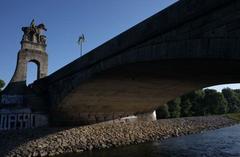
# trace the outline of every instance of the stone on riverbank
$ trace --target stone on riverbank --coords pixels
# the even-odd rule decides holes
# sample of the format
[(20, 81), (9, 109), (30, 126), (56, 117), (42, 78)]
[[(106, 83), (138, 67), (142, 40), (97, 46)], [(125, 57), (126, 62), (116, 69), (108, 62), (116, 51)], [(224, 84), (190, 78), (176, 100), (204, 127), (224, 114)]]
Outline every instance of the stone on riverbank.
[(232, 125), (236, 123), (236, 121), (229, 119), (224, 116), (209, 116), (207, 117), (195, 117), (171, 119), (167, 119), (148, 122), (142, 121), (131, 123), (115, 123), (111, 124), (107, 123), (101, 123), (88, 126), (85, 126), (68, 129), (60, 128), (44, 128), (40, 129), (6, 132), (0, 133), (0, 156), (12, 157), (17, 155), (24, 156), (53, 156), (65, 153), (78, 152), (95, 149), (100, 149), (140, 143), (157, 140), (165, 139), (173, 136), (178, 136), (200, 132), (206, 130), (219, 128)]

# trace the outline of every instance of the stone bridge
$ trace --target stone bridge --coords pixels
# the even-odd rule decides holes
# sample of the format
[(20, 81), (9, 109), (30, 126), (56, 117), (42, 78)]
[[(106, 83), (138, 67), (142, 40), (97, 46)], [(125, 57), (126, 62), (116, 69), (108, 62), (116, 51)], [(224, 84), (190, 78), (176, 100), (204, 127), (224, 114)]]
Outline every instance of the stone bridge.
[(117, 118), (123, 116), (151, 112), (159, 106), (175, 98), (193, 90), (224, 83), (235, 83), (240, 81), (240, 1), (236, 0), (181, 0), (176, 3), (124, 32), (69, 64), (47, 77), (37, 80), (31, 85), (31, 89), (38, 93), (42, 93), (45, 103), (50, 107), (51, 119), (54, 124), (71, 124), (94, 123), (94, 122)]

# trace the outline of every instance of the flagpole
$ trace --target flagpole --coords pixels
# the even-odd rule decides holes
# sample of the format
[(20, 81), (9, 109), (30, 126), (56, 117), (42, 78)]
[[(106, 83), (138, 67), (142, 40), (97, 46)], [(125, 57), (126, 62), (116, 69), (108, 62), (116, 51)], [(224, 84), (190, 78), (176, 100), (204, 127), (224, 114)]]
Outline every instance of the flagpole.
[(80, 58), (82, 55), (82, 41), (80, 41)]
[(78, 43), (80, 46), (80, 58), (82, 55), (82, 48), (83, 50), (82, 45), (85, 40), (85, 38), (83, 34), (80, 36), (79, 35)]

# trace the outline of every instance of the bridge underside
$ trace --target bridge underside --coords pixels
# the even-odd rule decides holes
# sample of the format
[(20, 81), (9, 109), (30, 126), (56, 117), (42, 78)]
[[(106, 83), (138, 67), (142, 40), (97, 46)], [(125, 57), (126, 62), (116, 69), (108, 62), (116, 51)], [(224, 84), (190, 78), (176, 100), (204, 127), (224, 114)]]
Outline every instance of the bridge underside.
[(51, 108), (51, 116), (54, 124), (74, 124), (91, 123), (118, 118), (124, 116), (149, 112), (177, 97), (194, 90), (218, 84), (239, 82), (240, 58), (240, 21), (240, 1), (224, 0), (182, 0), (151, 17), (133, 27), (57, 71), (44, 79), (38, 81), (33, 84), (33, 90), (45, 94), (46, 102)]
[(189, 92), (195, 90), (214, 85), (226, 83), (235, 83), (239, 82), (240, 78), (239, 72), (240, 68), (240, 62), (236, 60), (183, 60), (161, 60), (153, 62), (146, 62), (131, 64), (111, 69), (102, 73), (97, 74), (74, 89), (55, 109), (52, 117), (55, 124), (60, 123), (73, 124), (83, 123), (84, 120), (93, 121), (100, 118), (100, 119), (104, 120), (140, 113), (144, 113), (153, 111), (159, 106), (164, 104), (173, 99)]

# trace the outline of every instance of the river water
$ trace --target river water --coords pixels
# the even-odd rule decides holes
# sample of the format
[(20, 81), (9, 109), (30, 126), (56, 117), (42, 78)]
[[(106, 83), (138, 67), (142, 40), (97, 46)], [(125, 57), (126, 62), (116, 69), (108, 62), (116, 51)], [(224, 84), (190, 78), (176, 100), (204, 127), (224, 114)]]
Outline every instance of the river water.
[(240, 125), (237, 125), (229, 127), (203, 133), (167, 139), (167, 140), (149, 143), (128, 146), (97, 151), (92, 151), (86, 152), (79, 154), (72, 154), (61, 156), (62, 157), (240, 157)]

